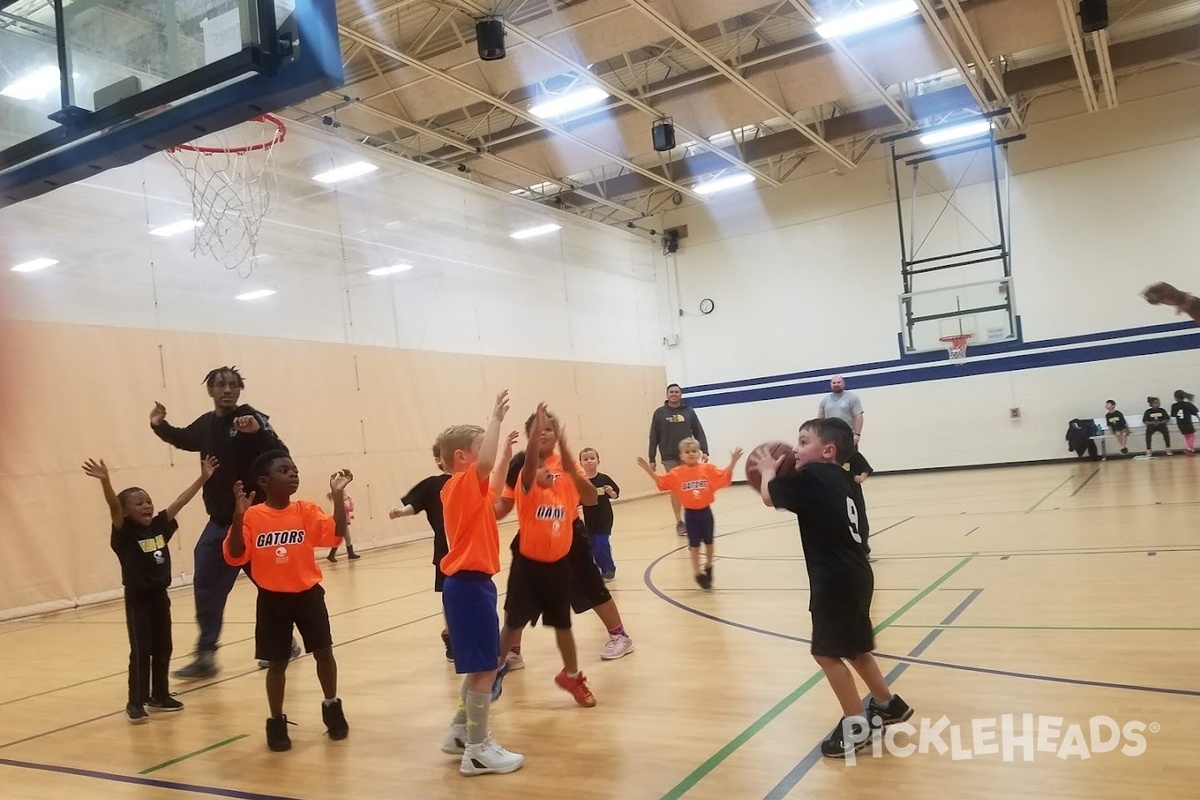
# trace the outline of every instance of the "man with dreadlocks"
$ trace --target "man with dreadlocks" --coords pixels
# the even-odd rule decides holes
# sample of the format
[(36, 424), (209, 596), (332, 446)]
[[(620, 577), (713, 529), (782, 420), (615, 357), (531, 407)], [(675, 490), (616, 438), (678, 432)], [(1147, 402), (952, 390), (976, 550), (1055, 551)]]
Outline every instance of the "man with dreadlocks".
[[(239, 568), (227, 564), (222, 551), (222, 544), (234, 516), (233, 486), (240, 480), (245, 485), (254, 485), (251, 465), (261, 453), (287, 449), (270, 425), (268, 415), (238, 401), (245, 386), (244, 379), (235, 367), (222, 366), (210, 371), (203, 380), (215, 409), (202, 415), (185, 428), (177, 428), (166, 422), (167, 409), (158, 401), (150, 413), (150, 428), (160, 439), (181, 450), (200, 453), (201, 459), (216, 457), (219, 466), (203, 487), (203, 502), (210, 517), (194, 548), (194, 594), (197, 622), (200, 630), (195, 661), (174, 673), (176, 678), (189, 679), (209, 677), (217, 673), (215, 656), (227, 598), (235, 583)], [(293, 638), (293, 657), (300, 654)]]

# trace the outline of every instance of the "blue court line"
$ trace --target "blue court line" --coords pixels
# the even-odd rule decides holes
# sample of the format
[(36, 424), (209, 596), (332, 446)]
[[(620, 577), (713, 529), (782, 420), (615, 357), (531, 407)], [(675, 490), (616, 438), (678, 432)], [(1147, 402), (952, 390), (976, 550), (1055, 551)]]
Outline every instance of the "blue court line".
[[(1200, 698), (1200, 690), (1159, 687), (1071, 678), (990, 668), (971, 665), (931, 660), (886, 653), (876, 652), (875, 657), (902, 663), (931, 666), (960, 671), (1045, 682), (1100, 688), (1107, 688), (1149, 693)], [(718, 623), (750, 632), (805, 644), (812, 644), (810, 639), (761, 628), (720, 617), (690, 606), (667, 595), (654, 583), (652, 575), (654, 569), (663, 561), (686, 548), (685, 545), (667, 552), (653, 561), (646, 569), (643, 579), (648, 589), (660, 599), (686, 612)], [(1069, 555), (1098, 555), (1108, 553), (1069, 553)], [(948, 555), (940, 558), (952, 558), (958, 556)], [(1146, 552), (1144, 548), (1132, 552)], [(981, 557), (988, 554), (976, 554)]]
[(270, 795), (224, 788), (192, 784), (138, 776), (130, 776), (78, 768), (0, 758), (0, 766), (62, 774), (141, 786), (145, 786), (240, 800), (301, 800), (297, 798), (278, 795)]
[[(818, 744), (769, 792), (765, 795), (764, 800), (782, 800), (823, 757)], [(943, 620), (942, 625), (951, 625), (981, 593), (983, 589), (975, 589)], [(934, 629), (909, 652), (910, 657), (920, 656), (938, 637), (944, 629)], [(904, 663), (895, 666), (886, 677), (889, 688), (894, 685), (909, 665)], [(862, 703), (867, 703), (867, 697), (862, 697)]]

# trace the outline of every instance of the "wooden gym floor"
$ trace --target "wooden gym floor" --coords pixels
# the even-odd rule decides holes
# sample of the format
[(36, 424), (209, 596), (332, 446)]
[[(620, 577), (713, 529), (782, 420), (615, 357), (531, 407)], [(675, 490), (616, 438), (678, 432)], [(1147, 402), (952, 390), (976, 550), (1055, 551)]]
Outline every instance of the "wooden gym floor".
[[(612, 587), (637, 650), (622, 661), (600, 662), (605, 633), (593, 614), (575, 618), (582, 663), (599, 701), (596, 709), (581, 709), (551, 682), (559, 667), (552, 637), (540, 627), (525, 634), (526, 670), (511, 674), (490, 721), (499, 741), (528, 757), (516, 775), (461, 778), (456, 761), (438, 750), (460, 683), (442, 657), (440, 603), (432, 591), (429, 541), (373, 552), (325, 571), (350, 738), (332, 743), (323, 734), (313, 662), (305, 656), (289, 670), (287, 710), (294, 721), (292, 752), (274, 755), (265, 748), (263, 679), (252, 661), (254, 589), (242, 578), (229, 601), (219, 677), (194, 684), (172, 683), (188, 709), (135, 727), (124, 720), (126, 644), (121, 605), (114, 603), (0, 625), (0, 795), (21, 800), (60, 798), (478, 798), (489, 797), (625, 799), (929, 796), (948, 794), (973, 798), (1192, 798), (1200, 733), (1192, 723), (1200, 709), (1200, 605), (1196, 599), (1200, 546), (1197, 491), (1200, 461), (1178, 456), (1145, 462), (1120, 461), (879, 477), (865, 486), (873, 533), (878, 653), (895, 687), (932, 726), (944, 716), (959, 729), (959, 753), (861, 754), (853, 766), (820, 758), (814, 749), (840, 716), (835, 701), (808, 654), (807, 584), (794, 518), (762, 508), (748, 489), (736, 486), (719, 495), (716, 590), (708, 594), (694, 586), (664, 498), (620, 504), (613, 544), (620, 571)], [(1059, 756), (1074, 722), (1089, 745), (1089, 718), (1144, 724), (1145, 752)], [(989, 754), (971, 727), (1010, 714), (1046, 728), (1047, 750)], [(195, 635), (189, 591), (173, 594), (177, 663), (183, 663)]]

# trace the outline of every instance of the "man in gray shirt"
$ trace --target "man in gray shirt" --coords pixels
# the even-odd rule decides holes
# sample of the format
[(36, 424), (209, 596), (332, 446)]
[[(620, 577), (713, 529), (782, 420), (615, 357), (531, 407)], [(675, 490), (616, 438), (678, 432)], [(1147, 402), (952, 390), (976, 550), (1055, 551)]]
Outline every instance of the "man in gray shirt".
[(854, 442), (857, 447), (859, 441), (863, 425), (864, 414), (861, 402), (856, 394), (845, 389), (845, 381), (842, 376), (836, 375), (831, 379), (830, 384), (831, 393), (821, 400), (818, 411), (818, 419), (835, 418), (841, 419), (851, 426), (854, 433)]
[[(695, 412), (682, 401), (682, 388), (677, 383), (667, 386), (666, 402), (653, 413), (649, 436), (649, 451), (648, 460), (652, 469), (657, 469), (657, 453), (661, 452), (664, 473), (680, 465), (679, 446), (684, 439), (691, 437), (698, 440), (702, 454), (708, 455), (708, 444), (706, 435)], [(672, 492), (671, 500), (676, 522), (676, 530), (679, 535), (686, 535), (686, 528), (682, 518), (681, 504)]]

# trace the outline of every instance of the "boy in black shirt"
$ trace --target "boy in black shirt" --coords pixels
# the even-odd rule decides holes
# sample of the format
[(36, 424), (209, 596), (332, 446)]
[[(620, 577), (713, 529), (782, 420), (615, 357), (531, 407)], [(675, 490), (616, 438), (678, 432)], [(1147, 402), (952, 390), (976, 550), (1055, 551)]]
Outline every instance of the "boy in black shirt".
[[(870, 609), (873, 592), (873, 574), (864, 547), (868, 525), (861, 487), (841, 468), (854, 448), (852, 428), (839, 418), (813, 419), (800, 426), (794, 472), (776, 476), (782, 458), (773, 458), (768, 447), (755, 453), (761, 476), (760, 491), (764, 504), (797, 514), (810, 587), (810, 609), (813, 627), (811, 653), (825, 674), (842, 708), (843, 718), (820, 747), (823, 756), (841, 759), (870, 745), (871, 726), (885, 727), (908, 720), (914, 712), (899, 696), (892, 694), (871, 652), (875, 645)], [(846, 660), (870, 688), (871, 696), (865, 718), (852, 672)]]
[(1172, 455), (1170, 436), (1168, 426), (1171, 416), (1161, 405), (1159, 398), (1151, 396), (1146, 398), (1149, 406), (1143, 416), (1143, 422), (1146, 427), (1145, 435), (1146, 441), (1146, 458), (1152, 458), (1152, 435), (1157, 432), (1162, 435), (1165, 445), (1165, 455)]
[(1105, 421), (1109, 429), (1117, 440), (1122, 454), (1128, 454), (1127, 443), (1129, 435), (1128, 425), (1123, 413), (1116, 409), (1116, 403), (1112, 400), (1108, 400), (1105, 405), (1106, 409)]
[[(401, 505), (389, 511), (389, 519), (395, 519), (414, 515), (424, 512), (433, 534), (433, 563), (435, 567), (434, 591), (441, 594), (446, 576), (441, 570), (440, 565), (441, 561), (450, 550), (445, 532), (443, 509), (441, 499), (441, 490), (451, 476), (445, 469), (442, 463), (439, 449), (436, 443), (433, 447), (433, 457), (440, 471), (438, 475), (427, 477), (414, 486), (401, 500)], [(447, 628), (444, 626), (441, 636), (445, 649), (446, 661), (454, 663), (453, 652)]]
[(583, 515), (586, 528), (591, 538), (592, 557), (606, 582), (615, 579), (616, 569), (612, 555), (610, 537), (614, 521), (611, 500), (619, 497), (619, 487), (613, 479), (605, 474), (598, 472), (600, 458), (597, 450), (589, 447), (579, 453), (579, 462), (592, 485), (597, 489), (597, 502), (593, 505), (583, 505)]
[(120, 560), (124, 593), (127, 628), (130, 642), (127, 717), (133, 724), (148, 721), (146, 706), (158, 711), (172, 712), (183, 710), (183, 704), (171, 697), (168, 688), (168, 671), (172, 648), (170, 603), (167, 591), (172, 579), (168, 544), (178, 527), (175, 516), (200, 490), (217, 469), (217, 459), (208, 456), (201, 463), (201, 474), (166, 510), (155, 515), (153, 503), (147, 492), (138, 487), (129, 487), (115, 494), (105, 462), (89, 459), (83, 466), (84, 473), (100, 480), (112, 522), (110, 546)]

